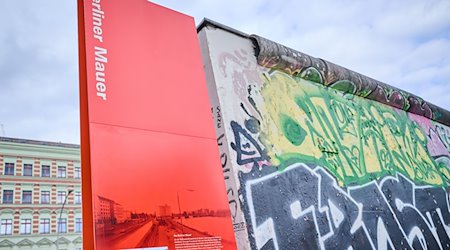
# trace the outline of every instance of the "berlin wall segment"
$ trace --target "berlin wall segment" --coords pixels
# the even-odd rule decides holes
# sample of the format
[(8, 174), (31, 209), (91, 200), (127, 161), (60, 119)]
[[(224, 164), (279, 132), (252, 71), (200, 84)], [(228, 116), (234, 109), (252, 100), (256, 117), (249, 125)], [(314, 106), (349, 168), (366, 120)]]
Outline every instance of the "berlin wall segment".
[(320, 59), (314, 58), (257, 36), (248, 36), (217, 24), (208, 22), (200, 26), (199, 33), (216, 130), (229, 201), (239, 249), (450, 249), (450, 212), (448, 190), (450, 174), (450, 119), (449, 112), (433, 105), (416, 96)]

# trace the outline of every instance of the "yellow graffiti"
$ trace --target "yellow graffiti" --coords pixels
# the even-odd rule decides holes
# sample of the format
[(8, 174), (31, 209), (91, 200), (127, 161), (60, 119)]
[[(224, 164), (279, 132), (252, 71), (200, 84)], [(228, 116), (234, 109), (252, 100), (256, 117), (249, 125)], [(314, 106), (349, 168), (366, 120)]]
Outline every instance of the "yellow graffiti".
[(408, 119), (407, 113), (374, 101), (342, 93), (300, 78), (296, 78), (280, 72), (265, 75), (264, 84), (261, 90), (262, 99), (256, 105), (262, 115), (261, 129), (262, 133), (261, 140), (265, 146), (273, 164), (282, 166), (296, 159), (309, 159), (320, 163), (336, 175), (341, 185), (359, 184), (397, 172), (401, 172), (417, 183), (423, 183), (435, 185), (445, 185), (450, 173), (447, 168), (440, 168), (429, 154), (426, 147), (426, 136), (417, 124)]

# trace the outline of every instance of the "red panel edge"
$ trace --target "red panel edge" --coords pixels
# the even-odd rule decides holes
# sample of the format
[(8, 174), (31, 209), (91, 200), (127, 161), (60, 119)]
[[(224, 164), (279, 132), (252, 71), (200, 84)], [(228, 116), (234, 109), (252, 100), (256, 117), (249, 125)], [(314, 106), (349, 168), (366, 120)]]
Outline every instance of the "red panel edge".
[(81, 155), (82, 175), (82, 194), (83, 198), (82, 207), (83, 229), (83, 250), (94, 250), (93, 212), (92, 203), (92, 192), (91, 177), (89, 131), (88, 101), (87, 84), (86, 51), (85, 34), (84, 11), (84, 0), (77, 0), (78, 22), (78, 37), (79, 69), (80, 114)]

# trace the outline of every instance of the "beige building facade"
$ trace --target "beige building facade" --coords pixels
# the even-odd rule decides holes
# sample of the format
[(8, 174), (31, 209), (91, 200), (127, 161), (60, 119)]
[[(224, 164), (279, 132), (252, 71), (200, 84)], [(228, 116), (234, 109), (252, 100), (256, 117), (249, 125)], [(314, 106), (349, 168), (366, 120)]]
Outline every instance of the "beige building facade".
[(7, 249), (82, 250), (82, 244), (81, 180), (80, 150), (79, 145), (38, 141), (14, 138), (0, 137), (0, 250)]

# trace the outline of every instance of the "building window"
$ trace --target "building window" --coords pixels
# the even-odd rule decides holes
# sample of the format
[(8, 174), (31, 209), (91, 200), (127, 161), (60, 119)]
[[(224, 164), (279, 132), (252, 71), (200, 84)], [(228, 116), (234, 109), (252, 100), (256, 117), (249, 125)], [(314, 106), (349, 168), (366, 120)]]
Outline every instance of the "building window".
[(22, 191), (22, 204), (31, 204), (32, 200), (32, 191)]
[(0, 235), (11, 235), (12, 233), (12, 219), (2, 219), (0, 225)]
[(20, 230), (21, 234), (31, 234), (31, 219), (22, 219), (21, 222)]
[(57, 196), (57, 204), (63, 204), (66, 196), (66, 192), (64, 191), (58, 191)]
[(67, 231), (67, 222), (66, 218), (60, 218), (62, 219), (58, 219), (58, 232), (61, 233), (66, 233)]
[(74, 178), (79, 179), (81, 178), (81, 168), (79, 167), (75, 167), (74, 170)]
[(41, 191), (41, 204), (49, 204), (50, 202), (50, 191)]
[(49, 234), (50, 232), (50, 219), (46, 218), (47, 219), (41, 219), (40, 222), (40, 233), (43, 234)]
[(62, 178), (66, 178), (66, 167), (64, 166), (58, 166), (57, 177)]
[(13, 190), (3, 190), (3, 204), (12, 204), (13, 202), (13, 198), (14, 194)]
[(82, 219), (80, 218), (76, 218), (75, 221), (75, 232), (77, 233), (81, 233), (82, 231)]
[(33, 168), (32, 164), (24, 164), (23, 171), (23, 176), (32, 176), (32, 172)]
[(50, 166), (48, 165), (42, 165), (41, 168), (41, 172), (42, 170), (41, 175), (43, 177), (50, 177)]
[(5, 163), (4, 175), (14, 175), (14, 163)]
[(74, 199), (75, 204), (81, 204), (82, 200), (81, 196), (81, 192), (75, 192), (75, 201)]

